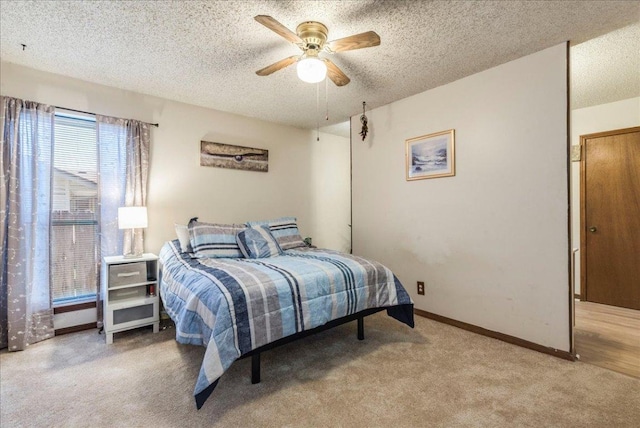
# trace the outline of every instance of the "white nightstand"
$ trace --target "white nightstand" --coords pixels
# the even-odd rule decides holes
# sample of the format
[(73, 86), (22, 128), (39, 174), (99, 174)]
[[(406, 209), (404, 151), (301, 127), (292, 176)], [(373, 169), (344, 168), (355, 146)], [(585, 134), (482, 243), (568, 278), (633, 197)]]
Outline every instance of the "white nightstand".
[(104, 257), (102, 268), (102, 279), (101, 283), (104, 313), (104, 328), (107, 344), (113, 343), (113, 333), (148, 325), (153, 325), (153, 332), (157, 333), (159, 329), (158, 258), (155, 254), (145, 253), (139, 258), (125, 258), (121, 256)]

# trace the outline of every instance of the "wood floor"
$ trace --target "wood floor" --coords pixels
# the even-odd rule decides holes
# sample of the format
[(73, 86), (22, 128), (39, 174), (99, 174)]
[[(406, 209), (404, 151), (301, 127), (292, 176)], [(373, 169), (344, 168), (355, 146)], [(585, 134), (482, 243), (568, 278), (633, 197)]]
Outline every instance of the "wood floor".
[(581, 361), (599, 366), (635, 377), (640, 378), (640, 311), (618, 307), (576, 300), (575, 305), (575, 325), (574, 332), (576, 353)]

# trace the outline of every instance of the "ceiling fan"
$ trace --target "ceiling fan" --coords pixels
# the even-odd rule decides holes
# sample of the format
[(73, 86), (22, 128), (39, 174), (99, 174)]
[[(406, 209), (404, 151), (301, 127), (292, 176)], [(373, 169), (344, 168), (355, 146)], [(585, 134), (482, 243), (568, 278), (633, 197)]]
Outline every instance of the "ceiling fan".
[(270, 16), (258, 15), (254, 19), (287, 40), (295, 44), (304, 52), (300, 55), (296, 55), (286, 58), (257, 71), (256, 74), (260, 76), (266, 76), (297, 62), (297, 69), (298, 77), (305, 82), (314, 83), (322, 81), (327, 76), (338, 86), (349, 84), (350, 80), (331, 60), (318, 56), (322, 52), (330, 54), (380, 45), (380, 37), (376, 32), (371, 31), (327, 42), (328, 30), (324, 24), (314, 21), (307, 21), (298, 25), (295, 33)]

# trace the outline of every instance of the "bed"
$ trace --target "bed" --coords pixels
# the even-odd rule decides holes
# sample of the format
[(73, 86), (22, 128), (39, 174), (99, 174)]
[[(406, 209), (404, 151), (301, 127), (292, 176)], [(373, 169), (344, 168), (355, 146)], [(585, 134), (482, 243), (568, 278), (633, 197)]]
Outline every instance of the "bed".
[(201, 407), (214, 390), (222, 374), (236, 359), (252, 357), (252, 383), (259, 382), (259, 362), (260, 352), (328, 327), (354, 320), (358, 321), (358, 338), (363, 339), (363, 317), (385, 309), (388, 315), (413, 328), (413, 304), (406, 291), (392, 272), (381, 264), (359, 257), (323, 249), (297, 248), (284, 251), (278, 257), (262, 258), (198, 258), (182, 251), (179, 240), (164, 243), (160, 253), (160, 294), (165, 310), (176, 324), (176, 340), (181, 343), (205, 346), (206, 350), (196, 384), (194, 392), (197, 409)]

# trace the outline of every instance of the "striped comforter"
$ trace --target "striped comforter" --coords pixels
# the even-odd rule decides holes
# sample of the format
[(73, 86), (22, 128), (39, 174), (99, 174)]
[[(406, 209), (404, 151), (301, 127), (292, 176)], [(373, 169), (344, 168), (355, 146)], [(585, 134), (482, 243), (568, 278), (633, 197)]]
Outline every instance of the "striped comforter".
[(236, 359), (254, 349), (287, 336), (323, 325), (330, 321), (370, 308), (389, 307), (388, 314), (413, 328), (413, 303), (405, 290), (390, 270), (381, 264), (358, 257), (328, 250), (302, 249), (288, 250), (281, 256), (263, 259), (227, 258), (194, 259), (180, 253), (178, 240), (164, 244), (160, 254), (162, 269), (160, 291), (165, 309), (176, 325), (176, 340), (181, 343), (206, 346), (206, 351), (194, 392), (198, 409), (202, 406), (215, 387), (219, 378)]

